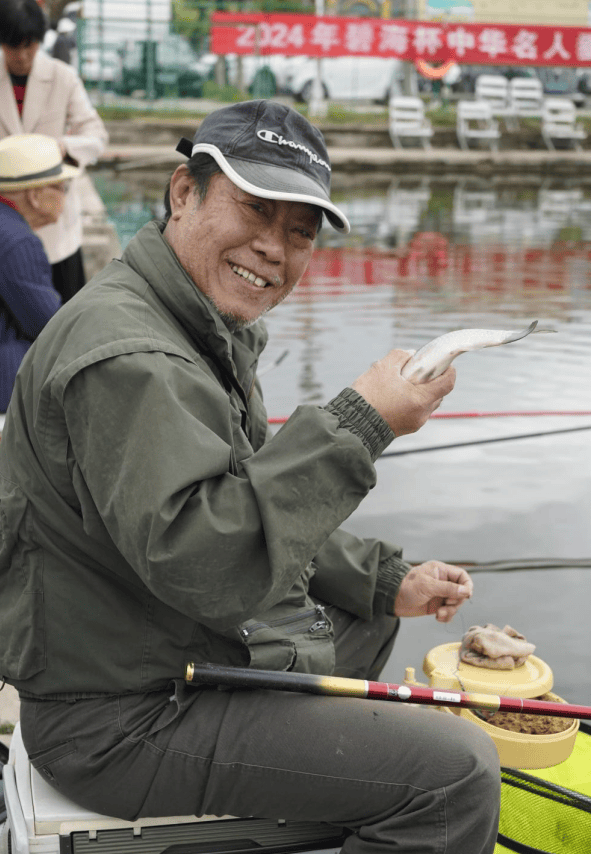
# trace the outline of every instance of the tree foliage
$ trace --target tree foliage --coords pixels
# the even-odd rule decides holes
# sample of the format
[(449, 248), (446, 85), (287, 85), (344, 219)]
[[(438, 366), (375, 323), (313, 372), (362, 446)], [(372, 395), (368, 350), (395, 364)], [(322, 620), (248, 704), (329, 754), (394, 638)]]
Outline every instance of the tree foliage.
[(45, 9), (48, 19), (51, 24), (56, 24), (62, 16), (63, 10), (65, 7), (71, 0), (45, 0), (45, 2), (41, 4)]
[(309, 13), (314, 11), (315, 5), (314, 0), (246, 0), (239, 2), (228, 0), (172, 0), (173, 24), (175, 31), (187, 36), (196, 49), (200, 51), (206, 51), (210, 27), (210, 17), (213, 11), (284, 13)]

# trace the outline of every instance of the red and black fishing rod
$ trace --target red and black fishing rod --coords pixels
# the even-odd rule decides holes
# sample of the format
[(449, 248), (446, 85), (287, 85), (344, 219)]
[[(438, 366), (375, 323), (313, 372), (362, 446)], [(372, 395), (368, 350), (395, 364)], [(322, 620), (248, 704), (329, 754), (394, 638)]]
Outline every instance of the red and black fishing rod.
[(477, 709), (492, 713), (499, 711), (580, 719), (591, 719), (591, 707), (557, 702), (516, 698), (444, 689), (437, 689), (355, 679), (290, 672), (261, 670), (222, 666), (211, 664), (199, 664), (191, 662), (186, 666), (185, 679), (188, 683), (218, 684), (239, 688), (278, 690), (322, 695), (401, 702), (422, 705)]

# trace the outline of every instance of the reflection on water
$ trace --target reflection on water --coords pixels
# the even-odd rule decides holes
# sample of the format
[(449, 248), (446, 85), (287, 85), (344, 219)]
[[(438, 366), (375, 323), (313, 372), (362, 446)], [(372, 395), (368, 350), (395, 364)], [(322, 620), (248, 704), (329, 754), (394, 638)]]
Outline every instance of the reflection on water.
[[(437, 232), (456, 243), (476, 244), (483, 241), (518, 244), (549, 245), (558, 240), (570, 239), (585, 240), (591, 239), (591, 188), (567, 182), (545, 179), (520, 186), (506, 185), (494, 180), (466, 177), (451, 182), (409, 177), (394, 179), (388, 187), (375, 192), (367, 191), (338, 200), (354, 227), (354, 234), (347, 242), (384, 248), (403, 247), (418, 232)], [(327, 229), (321, 239), (325, 245), (343, 245), (340, 236)]]
[(269, 410), (274, 415), (289, 414), (295, 402), (320, 403), (361, 372), (367, 364), (393, 347), (416, 348), (438, 334), (461, 327), (520, 328), (534, 319), (560, 334), (531, 336), (527, 342), (463, 357), (460, 380), (453, 396), (445, 400), (445, 408), (523, 409), (590, 408), (588, 388), (591, 342), (589, 327), (591, 303), (591, 191), (548, 182), (514, 188), (470, 178), (451, 184), (396, 179), (389, 187), (343, 198), (339, 202), (352, 223), (352, 235), (343, 236), (326, 227), (321, 231), (318, 248), (302, 285), (267, 318), (271, 336), (268, 357), (272, 359), (287, 348), (291, 353), (279, 370), (269, 373), (264, 382)]
[(164, 212), (162, 200), (168, 175), (164, 174), (138, 177), (138, 173), (125, 179), (120, 177), (115, 173), (99, 171), (93, 174), (93, 179), (96, 189), (104, 203), (109, 217), (116, 229), (123, 250), (132, 238), (142, 226), (154, 219), (162, 217)]
[[(591, 413), (591, 188), (549, 181), (514, 187), (474, 178), (434, 181), (411, 178), (339, 194), (338, 202), (352, 223), (352, 235), (343, 236), (324, 226), (308, 274), (290, 297), (267, 317), (270, 339), (263, 363), (270, 364), (288, 349), (288, 357), (261, 378), (270, 416), (288, 416), (298, 403), (323, 404), (394, 346), (413, 350), (440, 333), (464, 327), (520, 329), (535, 319), (555, 333), (539, 333), (505, 346), (463, 355), (456, 362), (459, 379), (440, 409), (441, 414), (518, 413), (508, 417), (432, 419), (418, 434), (397, 439), (377, 463), (378, 484), (345, 525), (357, 534), (384, 537), (403, 544), (409, 560), (438, 559), (471, 562), (518, 559), (591, 557), (591, 428), (591, 416), (564, 415), (571, 411)], [(422, 655), (430, 646), (458, 638), (464, 628), (476, 622), (510, 623), (525, 633), (555, 670), (557, 691), (574, 702), (591, 703), (586, 606), (591, 595), (591, 570), (480, 574), (474, 602), (450, 628), (428, 621), (410, 621), (384, 677), (399, 681), (406, 664), (421, 668)], [(124, 244), (143, 222), (160, 213), (163, 182), (111, 185), (102, 174), (100, 187)]]

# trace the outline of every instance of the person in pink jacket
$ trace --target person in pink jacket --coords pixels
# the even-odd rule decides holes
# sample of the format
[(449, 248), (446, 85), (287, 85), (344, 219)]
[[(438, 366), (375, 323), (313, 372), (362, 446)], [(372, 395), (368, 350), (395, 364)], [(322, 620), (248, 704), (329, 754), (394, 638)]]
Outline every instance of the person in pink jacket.
[[(47, 27), (45, 15), (36, 0), (1, 0), (0, 12), (0, 139), (13, 134), (40, 133), (55, 138), (59, 143), (65, 162), (84, 168), (98, 159), (108, 140), (108, 135), (102, 120), (91, 104), (81, 79), (72, 67), (39, 49)], [(76, 293), (85, 283), (82, 249), (82, 226), (79, 184), (76, 178), (66, 197), (63, 213), (57, 222), (40, 229), (38, 233), (51, 265), (53, 282), (64, 302)]]

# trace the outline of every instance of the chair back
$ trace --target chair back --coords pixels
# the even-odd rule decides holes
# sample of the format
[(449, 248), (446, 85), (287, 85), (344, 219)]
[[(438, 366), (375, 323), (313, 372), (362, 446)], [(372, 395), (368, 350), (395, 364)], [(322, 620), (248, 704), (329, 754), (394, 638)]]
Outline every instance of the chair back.
[(477, 77), (475, 85), (475, 98), (479, 101), (485, 101), (490, 104), (493, 114), (500, 114), (506, 111), (509, 105), (509, 82), (507, 78), (502, 75), (483, 74)]
[(493, 117), (492, 106), (486, 101), (477, 100), (473, 101), (464, 101), (460, 100), (457, 105), (457, 122), (463, 122), (478, 121), (486, 123), (490, 123)]
[(541, 134), (549, 150), (555, 149), (554, 142), (560, 140), (573, 145), (577, 150), (581, 150), (581, 144), (587, 135), (586, 131), (577, 121), (576, 109), (574, 103), (569, 98), (551, 97), (544, 100), (542, 116)]
[(518, 115), (533, 116), (538, 116), (542, 114), (544, 98), (543, 87), (541, 81), (537, 78), (524, 78), (516, 77), (511, 80), (509, 84), (509, 95), (510, 107), (513, 112)]
[(421, 98), (409, 96), (395, 96), (389, 100), (389, 109), (390, 121), (399, 127), (419, 127), (423, 125), (425, 117), (425, 111), (424, 104)]
[(551, 97), (545, 99), (543, 105), (542, 119), (544, 123), (555, 125), (564, 125), (568, 128), (574, 126), (576, 119), (576, 109), (574, 103), (568, 98)]
[(498, 123), (493, 117), (493, 112), (490, 104), (486, 101), (464, 101), (460, 100), (457, 105), (456, 133), (462, 149), (468, 150), (470, 140), (488, 143), (493, 149), (497, 149), (500, 136)]

